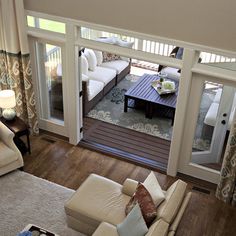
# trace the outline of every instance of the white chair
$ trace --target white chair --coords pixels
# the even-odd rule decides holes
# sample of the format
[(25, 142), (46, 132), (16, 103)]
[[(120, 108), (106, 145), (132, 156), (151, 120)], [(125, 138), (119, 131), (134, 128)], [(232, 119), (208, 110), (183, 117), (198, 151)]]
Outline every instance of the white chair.
[(10, 130), (1, 122), (0, 123), (0, 176), (5, 174), (16, 169), (20, 168), (24, 165), (22, 156), (20, 152), (16, 146), (13, 141), (14, 135), (14, 133)]

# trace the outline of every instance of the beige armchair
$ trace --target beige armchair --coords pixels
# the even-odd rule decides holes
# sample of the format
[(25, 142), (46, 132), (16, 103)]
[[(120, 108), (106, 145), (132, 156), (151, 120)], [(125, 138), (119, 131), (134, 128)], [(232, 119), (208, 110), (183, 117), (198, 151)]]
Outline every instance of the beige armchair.
[(1, 122), (0, 123), (0, 176), (5, 174), (13, 170), (20, 168), (24, 165), (22, 156), (20, 152), (16, 146), (13, 141), (14, 135), (14, 133), (10, 130)]

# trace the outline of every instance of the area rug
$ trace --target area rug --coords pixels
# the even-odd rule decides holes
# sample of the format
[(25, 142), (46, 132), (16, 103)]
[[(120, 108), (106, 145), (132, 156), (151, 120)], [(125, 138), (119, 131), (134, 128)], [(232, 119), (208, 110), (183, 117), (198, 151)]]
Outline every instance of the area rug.
[[(139, 80), (139, 76), (129, 74), (100, 101), (88, 114), (88, 117), (96, 119), (113, 124), (141, 132), (158, 137), (169, 140), (171, 140), (173, 128), (171, 124), (171, 120), (168, 118), (155, 115), (152, 119), (145, 118), (144, 110), (128, 109), (127, 113), (124, 112), (124, 95), (127, 90), (131, 87)], [(193, 146), (195, 148), (198, 150), (207, 150), (210, 144), (210, 140), (202, 136), (201, 132), (204, 118), (212, 102), (214, 95), (211, 93), (204, 92), (202, 102), (201, 104), (198, 122), (196, 135)]]
[(64, 187), (39, 178), (21, 171), (16, 171), (0, 177), (0, 235), (3, 236), (15, 236), (28, 224), (35, 224), (41, 227), (58, 234), (61, 236), (82, 236), (84, 235), (67, 227), (66, 222), (66, 217), (64, 209), (64, 205), (74, 192), (73, 190)]

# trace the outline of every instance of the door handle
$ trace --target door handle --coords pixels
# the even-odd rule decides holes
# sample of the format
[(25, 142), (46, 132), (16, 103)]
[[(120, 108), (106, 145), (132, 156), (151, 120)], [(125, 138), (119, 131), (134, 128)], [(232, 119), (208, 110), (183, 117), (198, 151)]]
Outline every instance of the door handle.
[(227, 115), (227, 113), (225, 113), (224, 112), (223, 117), (226, 117)]
[(225, 122), (227, 121), (223, 120), (220, 122), (224, 125), (227, 123)]

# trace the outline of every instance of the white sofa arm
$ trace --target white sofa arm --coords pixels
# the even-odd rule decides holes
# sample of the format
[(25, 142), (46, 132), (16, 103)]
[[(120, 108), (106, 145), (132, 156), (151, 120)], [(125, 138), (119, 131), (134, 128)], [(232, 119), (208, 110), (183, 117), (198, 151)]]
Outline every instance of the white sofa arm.
[(136, 190), (138, 183), (139, 182), (128, 178), (127, 178), (123, 184), (122, 193), (127, 195), (131, 197), (132, 197)]

